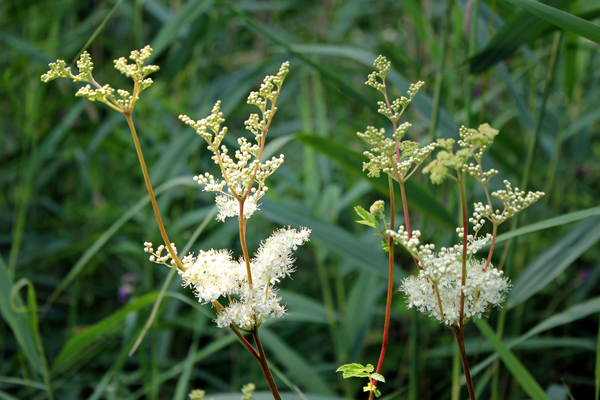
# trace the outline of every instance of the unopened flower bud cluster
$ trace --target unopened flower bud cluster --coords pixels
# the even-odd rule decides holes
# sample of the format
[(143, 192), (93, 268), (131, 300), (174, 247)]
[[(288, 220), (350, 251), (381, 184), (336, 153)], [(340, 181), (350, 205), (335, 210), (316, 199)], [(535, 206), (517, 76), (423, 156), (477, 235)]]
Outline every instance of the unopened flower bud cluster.
[(121, 89), (116, 90), (119, 97), (114, 96), (115, 89), (107, 84), (102, 86), (95, 81), (92, 75), (94, 67), (91, 57), (87, 51), (84, 51), (77, 62), (77, 66), (79, 70), (79, 74), (75, 75), (71, 72), (71, 68), (66, 66), (65, 60), (57, 60), (56, 63), (49, 63), (50, 71), (42, 75), (41, 80), (47, 82), (60, 77), (73, 79), (74, 82), (84, 82), (91, 83), (77, 90), (76, 96), (86, 98), (91, 101), (100, 101), (121, 112), (128, 111), (133, 101), (139, 99), (139, 93), (152, 85), (152, 79), (146, 77), (150, 74), (159, 70), (159, 67), (155, 65), (144, 65), (145, 61), (152, 55), (152, 49), (150, 46), (145, 46), (144, 49), (131, 51), (130, 58), (136, 64), (127, 64), (127, 60), (124, 57), (114, 60), (115, 68), (123, 74), (133, 79), (135, 83), (135, 94), (130, 94), (127, 90)]
[[(150, 253), (149, 260), (152, 262), (159, 264), (163, 264), (173, 268), (176, 264), (171, 255), (168, 251), (164, 256), (162, 253), (164, 249), (165, 251), (165, 246), (161, 244), (155, 251), (152, 246), (154, 245), (150, 242), (144, 242), (144, 252)], [(171, 246), (175, 254), (177, 255), (177, 250), (175, 244), (171, 242)]]
[[(213, 153), (212, 159), (220, 168), (223, 179), (217, 179), (212, 175), (207, 173), (193, 177), (198, 184), (203, 185), (205, 191), (215, 191), (221, 193), (216, 198), (216, 203), (219, 211), (217, 219), (223, 221), (227, 217), (239, 216), (240, 210), (240, 203), (243, 203), (243, 217), (247, 219), (258, 209), (258, 201), (269, 189), (264, 183), (266, 179), (278, 169), (284, 161), (284, 155), (273, 157), (263, 163), (260, 159), (264, 146), (264, 138), (276, 109), (275, 104), (285, 77), (289, 71), (289, 63), (285, 62), (281, 67), (277, 75), (265, 78), (258, 92), (251, 92), (248, 98), (248, 103), (257, 106), (261, 111), (262, 116), (253, 113), (245, 123), (247, 129), (254, 134), (255, 141), (254, 145), (243, 137), (238, 138), (239, 149), (235, 153), (233, 159), (229, 154), (229, 149), (221, 143), (227, 131), (227, 127), (220, 128), (224, 120), (219, 100), (215, 105), (207, 118), (195, 121), (185, 115), (180, 115), (180, 119), (192, 128), (207, 141), (209, 150)], [(270, 102), (272, 108), (267, 108)]]
[(546, 193), (539, 191), (525, 193), (518, 188), (512, 189), (512, 185), (508, 180), (504, 180), (506, 190), (500, 190), (492, 192), (492, 196), (496, 197), (502, 201), (504, 205), (503, 211), (498, 209), (494, 210), (489, 205), (485, 205), (481, 202), (475, 203), (475, 212), (495, 223), (500, 224), (516, 214), (517, 212), (521, 211), (540, 199)]
[(394, 131), (391, 138), (385, 138), (385, 129), (377, 129), (369, 125), (364, 133), (358, 131), (357, 135), (371, 145), (372, 149), (363, 153), (370, 159), (363, 164), (363, 171), (368, 170), (368, 177), (379, 177), (381, 172), (388, 174), (396, 181), (403, 182), (409, 178), (423, 161), (436, 147), (435, 143), (422, 147), (416, 142), (402, 140), (407, 130), (411, 127), (410, 123), (406, 122), (397, 126), (396, 125), (402, 114), (425, 82), (421, 81), (411, 84), (408, 91), (408, 98), (403, 96), (394, 100), (389, 105), (387, 96), (385, 80), (392, 64), (384, 57), (380, 56), (373, 62), (377, 70), (369, 74), (366, 84), (383, 93), (386, 101), (378, 101), (379, 113), (387, 116), (394, 125)]

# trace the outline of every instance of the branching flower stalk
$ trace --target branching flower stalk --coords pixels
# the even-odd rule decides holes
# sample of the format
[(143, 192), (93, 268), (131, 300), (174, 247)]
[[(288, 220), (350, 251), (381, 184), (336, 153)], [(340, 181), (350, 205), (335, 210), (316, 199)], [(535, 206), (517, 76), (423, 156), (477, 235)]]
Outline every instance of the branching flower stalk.
[[(429, 174), (433, 184), (440, 184), (447, 178), (456, 182), (459, 190), (462, 226), (455, 230), (462, 242), (450, 248), (441, 248), (439, 253), (434, 253), (435, 246), (431, 244), (420, 245), (420, 231), (413, 231), (411, 237), (402, 225), (397, 231), (388, 231), (395, 241), (407, 249), (420, 263), (422, 267), (418, 276), (411, 276), (405, 279), (400, 289), (407, 295), (408, 307), (413, 307), (445, 324), (455, 334), (465, 375), (470, 399), (475, 400), (475, 396), (464, 345), (464, 327), (471, 318), (480, 318), (488, 313), (493, 306), (500, 307), (511, 285), (506, 277), (490, 263), (493, 251), (493, 245), (484, 261), (474, 257), (478, 250), (490, 242), (494, 242), (498, 226), (508, 218), (528, 207), (543, 196), (544, 192), (521, 192), (518, 188), (513, 191), (509, 182), (504, 180), (506, 189), (489, 193), (487, 187), (488, 180), (499, 172), (493, 169), (484, 172), (481, 162), (484, 152), (492, 143), (498, 131), (483, 123), (477, 130), (460, 127), (459, 151), (454, 152), (454, 139), (438, 139), (437, 144), (442, 150), (437, 153), (436, 158), (422, 171)], [(469, 218), (463, 179), (468, 173), (484, 186), (488, 204), (475, 203), (473, 216)], [(492, 235), (478, 236), (487, 219), (493, 223)], [(505, 206), (503, 210), (494, 208), (490, 197), (499, 198)], [(477, 161), (476, 165), (468, 162), (472, 157)], [(472, 234), (468, 234), (469, 222), (472, 226)]]
[[(407, 93), (409, 97), (401, 97), (390, 102), (387, 92), (386, 83), (386, 77), (392, 64), (383, 56), (379, 56), (374, 63), (377, 70), (369, 75), (366, 84), (374, 88), (382, 93), (385, 101), (378, 101), (379, 108), (378, 112), (384, 115), (391, 121), (393, 129), (392, 138), (386, 138), (384, 129), (378, 129), (369, 125), (364, 133), (359, 132), (358, 136), (372, 146), (371, 150), (363, 153), (369, 158), (369, 162), (364, 163), (363, 170), (368, 170), (368, 177), (379, 177), (382, 171), (388, 175), (388, 181), (390, 201), (390, 226), (395, 227), (395, 210), (394, 181), (399, 183), (405, 223), (410, 227), (410, 221), (405, 190), (405, 183), (414, 173), (429, 154), (435, 149), (435, 144), (421, 147), (419, 143), (407, 140), (402, 140), (411, 124), (407, 122), (397, 125), (405, 110), (424, 83), (420, 81), (411, 85)], [(381, 350), (375, 373), (379, 374), (381, 370), (387, 349), (393, 290), (393, 277), (394, 257), (393, 238), (387, 234), (388, 226), (383, 210), (383, 200), (374, 204), (369, 212), (359, 207), (355, 208), (362, 220), (357, 222), (376, 228), (383, 238), (384, 246), (389, 258), (388, 269), (388, 284), (386, 302), (386, 309)], [(371, 400), (376, 393), (377, 381), (373, 381), (369, 396)], [(383, 229), (379, 223), (377, 217), (383, 221)], [(416, 266), (420, 268), (418, 261), (415, 257)]]
[[(93, 64), (88, 53), (84, 52), (77, 63), (79, 74), (74, 76), (63, 60), (50, 64), (50, 71), (42, 76), (44, 83), (62, 76), (88, 84), (77, 92), (76, 96), (85, 97), (92, 101), (100, 101), (125, 115), (130, 128), (146, 185), (164, 243), (155, 250), (151, 242), (144, 242), (144, 251), (150, 254), (150, 261), (176, 269), (186, 286), (191, 286), (201, 303), (211, 303), (217, 314), (215, 321), (218, 327), (231, 329), (260, 365), (274, 398), (280, 400), (280, 395), (268, 365), (258, 330), (265, 318), (283, 316), (286, 310), (281, 304), (275, 284), (295, 270), (292, 251), (309, 240), (310, 229), (283, 228), (275, 232), (261, 244), (254, 258), (250, 259), (246, 235), (247, 220), (260, 208), (259, 199), (269, 190), (264, 181), (285, 161), (283, 155), (261, 162), (267, 134), (277, 108), (276, 103), (284, 80), (289, 71), (289, 63), (283, 63), (277, 75), (265, 78), (258, 92), (251, 92), (247, 102), (258, 107), (262, 115), (253, 113), (245, 123), (246, 127), (254, 136), (255, 145), (242, 136), (237, 141), (240, 148), (235, 153), (235, 160), (229, 156), (227, 147), (221, 144), (228, 128), (220, 126), (224, 121), (218, 100), (208, 117), (195, 121), (183, 114), (179, 117), (208, 142), (213, 161), (218, 165), (223, 179), (217, 179), (209, 173), (193, 177), (205, 190), (219, 192), (215, 200), (219, 211), (217, 219), (223, 221), (228, 217), (238, 217), (240, 243), (244, 254), (236, 261), (229, 250), (199, 251), (197, 255), (190, 254), (180, 259), (175, 245), (169, 241), (156, 201), (134, 125), (131, 116), (140, 92), (149, 87), (153, 81), (147, 75), (158, 70), (157, 66), (144, 64), (153, 50), (147, 45), (140, 51), (132, 51), (130, 57), (136, 64), (129, 65), (124, 57), (115, 61), (115, 68), (134, 80), (133, 94), (121, 89), (117, 90), (119, 97), (114, 96), (115, 90), (108, 85), (100, 86), (92, 76)], [(256, 349), (247, 341), (242, 332), (252, 334)], [(222, 295), (229, 302), (223, 305), (219, 299)]]
[[(414, 307), (441, 322), (454, 332), (466, 378), (470, 400), (476, 400), (464, 346), (464, 327), (471, 318), (482, 318), (494, 305), (499, 308), (511, 286), (507, 278), (491, 264), (498, 227), (504, 221), (537, 201), (545, 193), (539, 192), (521, 192), (517, 187), (514, 191), (509, 182), (504, 180), (506, 189), (489, 193), (488, 181), (499, 172), (493, 169), (485, 172), (482, 166), (483, 153), (492, 143), (498, 131), (485, 124), (476, 129), (460, 128), (459, 150), (453, 151), (454, 139), (439, 139), (435, 142), (422, 147), (418, 143), (401, 140), (411, 124), (406, 122), (397, 126), (398, 120), (424, 82), (412, 84), (408, 92), (409, 98), (402, 97), (390, 103), (386, 91), (385, 79), (391, 64), (381, 55), (375, 61), (376, 71), (370, 74), (366, 83), (383, 93), (385, 101), (378, 102), (380, 113), (387, 116), (392, 123), (394, 131), (391, 139), (385, 137), (385, 130), (367, 126), (366, 132), (357, 134), (374, 148), (364, 153), (370, 160), (363, 165), (363, 170), (368, 169), (368, 177), (378, 177), (382, 171), (388, 174), (390, 191), (391, 229), (387, 226), (383, 201), (378, 201), (367, 211), (359, 207), (355, 208), (361, 218), (358, 222), (377, 229), (384, 242), (384, 248), (389, 254), (388, 295), (386, 305), (386, 319), (379, 362), (375, 373), (379, 374), (387, 346), (393, 275), (393, 243), (399, 244), (410, 253), (418, 267), (418, 275), (406, 278), (400, 288), (407, 296), (408, 308)], [(411, 229), (404, 187), (404, 183), (436, 148), (440, 149), (432, 162), (423, 169), (434, 184), (440, 184), (447, 178), (456, 182), (459, 190), (461, 225), (455, 230), (461, 242), (449, 248), (442, 247), (438, 253), (434, 253), (435, 244), (420, 244), (420, 231)], [(466, 175), (472, 176), (483, 186), (487, 203), (475, 202), (473, 216), (469, 219), (464, 184)], [(394, 230), (394, 210), (393, 179), (400, 185), (405, 224)], [(347, 364), (338, 369), (348, 376), (367, 376), (363, 366), (359, 364)], [(474, 258), (475, 253), (491, 241), (491, 245), (485, 261)], [(492, 222), (492, 232), (482, 236), (478, 234), (487, 220)], [(370, 400), (380, 392), (376, 388), (377, 381), (369, 381)], [(492, 197), (498, 198), (505, 205), (503, 210), (494, 207)], [(348, 374), (344, 371), (354, 371), (354, 375)], [(473, 233), (469, 235), (469, 222)], [(383, 220), (383, 229), (378, 221)], [(469, 162), (472, 157), (476, 162)]]
[(130, 58), (135, 64), (128, 64), (126, 58), (122, 57), (114, 61), (115, 68), (120, 72), (133, 80), (134, 86), (132, 95), (125, 89), (117, 89), (118, 98), (115, 94), (115, 89), (107, 84), (103, 86), (96, 81), (92, 74), (94, 67), (91, 57), (87, 51), (83, 52), (77, 62), (79, 74), (75, 75), (71, 72), (71, 67), (67, 67), (64, 60), (58, 60), (54, 63), (49, 64), (51, 70), (41, 76), (41, 80), (46, 83), (60, 77), (73, 79), (73, 82), (84, 82), (88, 84), (78, 90), (75, 96), (86, 98), (91, 101), (98, 101), (123, 114), (128, 123), (142, 171), (143, 176), (162, 238), (173, 262), (173, 267), (182, 269), (183, 265), (171, 243), (166, 232), (149, 177), (143, 154), (132, 118), (133, 110), (141, 92), (153, 85), (153, 80), (148, 75), (159, 70), (157, 65), (144, 65), (146, 60), (152, 55), (152, 48), (148, 45), (142, 49), (131, 51)]

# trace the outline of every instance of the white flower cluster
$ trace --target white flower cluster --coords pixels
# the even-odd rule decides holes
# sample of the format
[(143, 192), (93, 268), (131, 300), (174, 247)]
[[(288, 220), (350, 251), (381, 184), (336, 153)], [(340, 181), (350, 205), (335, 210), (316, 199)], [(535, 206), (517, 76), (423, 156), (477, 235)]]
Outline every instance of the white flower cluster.
[(466, 279), (464, 288), (461, 284), (462, 280), (462, 263), (460, 259), (460, 253), (454, 248), (444, 249), (438, 254), (425, 259), (421, 261), (422, 268), (417, 276), (411, 276), (403, 280), (400, 290), (406, 294), (409, 309), (414, 306), (421, 312), (449, 326), (459, 327), (460, 323), (460, 309), (461, 287), (464, 291), (464, 318), (480, 318), (493, 306), (499, 307), (504, 300), (511, 285), (502, 272), (490, 265), (485, 269), (485, 260), (467, 259), (466, 270)]
[[(217, 220), (224, 222), (226, 217), (235, 217), (239, 215), (240, 205), (238, 200), (230, 196), (222, 195), (218, 195), (215, 199), (218, 211)], [(244, 218), (249, 219), (253, 215), (255, 211), (259, 210), (257, 202), (257, 195), (251, 195), (246, 200), (244, 204), (243, 214)]]
[(230, 298), (227, 307), (217, 307), (218, 314), (215, 321), (219, 327), (227, 327), (232, 324), (243, 329), (249, 329), (260, 324), (267, 317), (281, 317), (285, 312), (285, 308), (279, 303), (281, 298), (277, 296), (278, 291), (274, 286), (280, 279), (290, 275), (294, 270), (292, 252), (309, 240), (310, 229), (303, 228), (299, 231), (291, 228), (285, 228), (277, 231), (262, 243), (254, 258), (250, 262), (252, 287), (249, 283), (245, 261), (242, 257), (237, 261), (233, 260), (230, 252), (223, 250), (200, 251), (197, 257), (187, 257), (184, 261), (185, 271), (178, 271), (186, 286), (191, 286), (201, 303), (216, 302), (222, 296)]

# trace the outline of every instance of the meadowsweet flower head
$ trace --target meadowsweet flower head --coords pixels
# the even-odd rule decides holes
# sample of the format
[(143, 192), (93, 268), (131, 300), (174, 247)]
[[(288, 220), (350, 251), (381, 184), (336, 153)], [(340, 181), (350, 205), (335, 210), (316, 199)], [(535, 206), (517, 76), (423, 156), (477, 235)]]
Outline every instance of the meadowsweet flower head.
[(445, 249), (429, 258), (422, 260), (422, 268), (417, 276), (410, 276), (405, 278), (400, 288), (406, 295), (409, 308), (414, 307), (423, 313), (449, 326), (458, 327), (460, 322), (460, 309), (461, 289), (464, 290), (464, 318), (481, 318), (493, 305), (499, 308), (511, 286), (508, 279), (498, 270), (491, 265), (485, 270), (485, 260), (469, 259), (466, 265), (466, 280), (463, 288), (462, 283), (462, 264), (459, 254), (452, 248)]
[(268, 317), (281, 317), (285, 312), (285, 307), (279, 303), (281, 298), (277, 296), (278, 290), (274, 285), (294, 271), (292, 252), (307, 241), (311, 230), (304, 228), (299, 231), (289, 227), (277, 231), (263, 242), (250, 263), (252, 278), (252, 286), (248, 279), (245, 260), (241, 258), (237, 261), (232, 259), (231, 251), (223, 250), (201, 251), (196, 255), (183, 259), (185, 271), (178, 271), (184, 282), (184, 286), (191, 286), (201, 303), (213, 303), (223, 297), (231, 297), (231, 302), (226, 306), (218, 310), (216, 322), (219, 327), (226, 327), (233, 324), (241, 328), (248, 329), (261, 322)]

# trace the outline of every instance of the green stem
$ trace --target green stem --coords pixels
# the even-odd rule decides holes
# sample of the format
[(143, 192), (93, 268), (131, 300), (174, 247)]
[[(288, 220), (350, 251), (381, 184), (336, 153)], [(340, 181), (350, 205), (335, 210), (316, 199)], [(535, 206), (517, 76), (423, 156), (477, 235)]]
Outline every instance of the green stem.
[(156, 218), (160, 232), (166, 248), (180, 270), (185, 270), (184, 266), (172, 247), (164, 226), (151, 183), (139, 141), (134, 124), (132, 120), (131, 113), (133, 107), (131, 107), (130, 111), (124, 113), (131, 132), (135, 147), (143, 174), (143, 176)]

